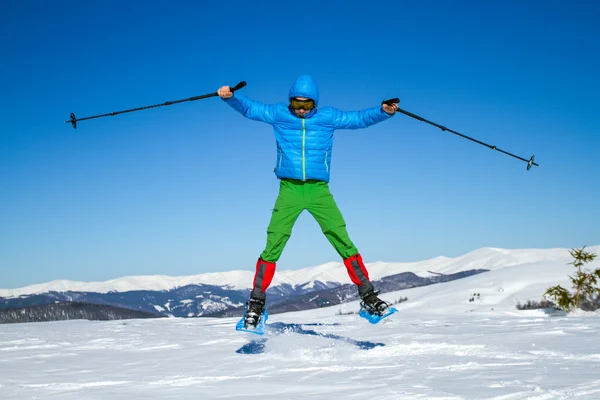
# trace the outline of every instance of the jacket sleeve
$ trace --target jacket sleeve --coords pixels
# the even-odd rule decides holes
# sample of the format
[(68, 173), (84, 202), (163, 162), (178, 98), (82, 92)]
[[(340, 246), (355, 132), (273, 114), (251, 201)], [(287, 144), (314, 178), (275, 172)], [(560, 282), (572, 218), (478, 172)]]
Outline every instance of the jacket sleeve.
[(333, 109), (333, 118), (335, 129), (356, 129), (365, 128), (393, 117), (393, 114), (386, 113), (381, 106), (358, 111), (353, 111), (349, 112)]
[(275, 117), (277, 106), (276, 104), (268, 105), (250, 99), (236, 92), (233, 97), (227, 99), (223, 99), (227, 104), (247, 118), (257, 121), (273, 124)]

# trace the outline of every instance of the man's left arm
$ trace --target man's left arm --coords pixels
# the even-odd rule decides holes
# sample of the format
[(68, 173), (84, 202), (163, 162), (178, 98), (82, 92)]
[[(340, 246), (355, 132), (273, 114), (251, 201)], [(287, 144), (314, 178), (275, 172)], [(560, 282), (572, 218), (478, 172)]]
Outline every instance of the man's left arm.
[(334, 125), (336, 129), (356, 129), (365, 128), (388, 119), (393, 116), (397, 108), (397, 104), (390, 105), (384, 104), (384, 105), (359, 111), (352, 111), (348, 112), (334, 109)]

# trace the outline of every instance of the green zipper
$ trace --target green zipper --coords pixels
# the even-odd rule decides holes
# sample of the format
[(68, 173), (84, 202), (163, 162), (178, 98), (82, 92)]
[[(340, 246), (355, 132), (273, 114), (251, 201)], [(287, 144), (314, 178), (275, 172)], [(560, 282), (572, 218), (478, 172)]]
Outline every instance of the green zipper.
[(303, 181), (306, 181), (306, 169), (305, 150), (305, 145), (306, 133), (305, 120), (306, 119), (302, 118), (302, 163)]

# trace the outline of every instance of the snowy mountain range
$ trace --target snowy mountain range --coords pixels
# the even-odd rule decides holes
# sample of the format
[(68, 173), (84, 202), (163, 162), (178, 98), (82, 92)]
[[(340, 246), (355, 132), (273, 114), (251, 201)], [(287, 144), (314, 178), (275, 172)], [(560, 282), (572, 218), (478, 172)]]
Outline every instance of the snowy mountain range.
[[(0, 309), (35, 306), (63, 302), (79, 302), (106, 305), (176, 317), (215, 316), (235, 316), (240, 314), (251, 289), (253, 271), (231, 271), (220, 273), (211, 273), (185, 277), (153, 276), (126, 277), (104, 282), (80, 282), (61, 280), (15, 289), (0, 290)], [(568, 249), (528, 249), (510, 250), (495, 248), (483, 248), (455, 258), (440, 257), (413, 263), (396, 263), (382, 262), (366, 263), (371, 278), (382, 293), (454, 280), (480, 273), (523, 264), (560, 261), (565, 264), (571, 261)], [(278, 270), (268, 291), (270, 313), (311, 309), (343, 303), (357, 299), (356, 289), (349, 279), (342, 262), (332, 262), (321, 265), (292, 271)], [(600, 246), (593, 246), (587, 250), (598, 253)]]

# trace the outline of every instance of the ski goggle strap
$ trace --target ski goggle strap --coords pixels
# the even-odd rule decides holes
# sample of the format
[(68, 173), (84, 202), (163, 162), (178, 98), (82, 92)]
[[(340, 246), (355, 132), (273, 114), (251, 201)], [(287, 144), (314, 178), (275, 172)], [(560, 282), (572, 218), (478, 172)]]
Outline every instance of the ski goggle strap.
[(295, 98), (291, 98), (290, 101), (290, 105), (292, 109), (297, 110), (302, 109), (308, 111), (312, 110), (315, 106), (315, 104), (314, 100), (310, 99), (306, 100), (299, 100)]

